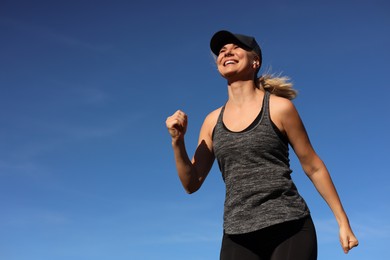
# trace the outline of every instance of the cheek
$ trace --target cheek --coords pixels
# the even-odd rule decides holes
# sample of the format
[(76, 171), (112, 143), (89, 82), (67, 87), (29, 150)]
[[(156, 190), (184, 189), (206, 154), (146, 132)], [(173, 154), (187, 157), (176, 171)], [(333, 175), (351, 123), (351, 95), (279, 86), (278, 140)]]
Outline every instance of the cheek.
[(215, 64), (218, 70), (222, 67), (221, 58), (217, 58), (216, 63)]
[(217, 56), (215, 60), (217, 65), (219, 65), (223, 57), (221, 56), (223, 55), (218, 55), (220, 56)]

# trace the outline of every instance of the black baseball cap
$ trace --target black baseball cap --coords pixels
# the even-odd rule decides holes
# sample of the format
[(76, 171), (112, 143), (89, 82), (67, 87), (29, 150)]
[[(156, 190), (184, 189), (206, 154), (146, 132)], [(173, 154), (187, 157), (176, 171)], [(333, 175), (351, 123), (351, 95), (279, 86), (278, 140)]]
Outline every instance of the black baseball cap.
[(261, 64), (262, 60), (262, 56), (261, 49), (259, 45), (256, 41), (254, 37), (240, 34), (235, 34), (225, 30), (221, 30), (221, 31), (216, 32), (211, 39), (210, 43), (210, 47), (213, 53), (218, 56), (219, 52), (223, 46), (229, 43), (233, 43), (238, 45), (243, 48), (250, 51), (254, 51), (259, 57), (260, 61)]

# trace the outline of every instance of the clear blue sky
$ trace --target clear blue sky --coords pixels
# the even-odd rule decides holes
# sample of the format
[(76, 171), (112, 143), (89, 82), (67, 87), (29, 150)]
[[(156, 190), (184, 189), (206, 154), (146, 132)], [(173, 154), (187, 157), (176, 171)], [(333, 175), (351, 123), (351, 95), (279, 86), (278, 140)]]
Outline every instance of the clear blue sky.
[(255, 36), (265, 52), (262, 72), (269, 70), (291, 77), (300, 94), (294, 102), (300, 112), (315, 148), (330, 170), (354, 230), (360, 241), (360, 246), (345, 257), (339, 245), (337, 225), (331, 212), (302, 171), (293, 152), (291, 158), (294, 178), (301, 193), (309, 204), (317, 230), (319, 242), (319, 260), (366, 259), (384, 260), (390, 258), (389, 156), (390, 134), (389, 106), (390, 42), (390, 5), (388, 1), (365, 0), (335, 1), (156, 1), (94, 1), (90, 0), (44, 1), (1, 0), (0, 8), (0, 260), (144, 260), (199, 260), (218, 259), (221, 239), (224, 187), (219, 170), (215, 164), (201, 191), (188, 196), (182, 188), (176, 175), (169, 137), (165, 127), (165, 118), (180, 108), (190, 116), (186, 147), (192, 157), (201, 124), (207, 113), (223, 104), (227, 98), (226, 84), (216, 71), (209, 47), (209, 39), (220, 28)]

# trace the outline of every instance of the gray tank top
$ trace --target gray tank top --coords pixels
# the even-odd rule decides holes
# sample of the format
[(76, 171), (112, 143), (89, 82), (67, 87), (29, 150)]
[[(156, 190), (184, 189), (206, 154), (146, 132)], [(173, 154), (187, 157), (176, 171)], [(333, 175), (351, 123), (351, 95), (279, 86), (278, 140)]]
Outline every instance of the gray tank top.
[(226, 186), (226, 191), (224, 209), (224, 229), (227, 234), (240, 234), (255, 231), (273, 225), (287, 221), (299, 219), (309, 215), (309, 210), (304, 200), (299, 194), (295, 185), (292, 180), (290, 175), (292, 171), (289, 164), (289, 151), (288, 140), (279, 130), (270, 119), (269, 106), (269, 93), (265, 92), (261, 111), (255, 121), (246, 129), (240, 132), (233, 132), (227, 129), (223, 122), (224, 106), (221, 110), (218, 120), (213, 132), (213, 149)]

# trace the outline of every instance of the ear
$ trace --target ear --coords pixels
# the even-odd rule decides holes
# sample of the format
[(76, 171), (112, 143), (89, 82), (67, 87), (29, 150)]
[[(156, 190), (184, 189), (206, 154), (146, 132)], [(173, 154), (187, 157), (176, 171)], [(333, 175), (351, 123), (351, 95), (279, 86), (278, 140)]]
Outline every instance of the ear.
[(260, 66), (260, 60), (258, 56), (256, 55), (254, 55), (253, 60), (253, 67), (254, 69), (258, 69)]

